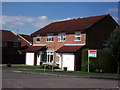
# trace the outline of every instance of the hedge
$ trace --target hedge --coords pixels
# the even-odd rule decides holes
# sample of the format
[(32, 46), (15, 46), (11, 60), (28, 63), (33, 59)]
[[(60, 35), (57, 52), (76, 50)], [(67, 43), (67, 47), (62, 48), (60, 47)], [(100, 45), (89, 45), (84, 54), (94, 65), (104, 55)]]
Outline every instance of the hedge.
[[(116, 73), (117, 71), (117, 64), (113, 58), (112, 56), (112, 52), (109, 50), (97, 50), (97, 58), (90, 58), (90, 72), (97, 72), (112, 73)], [(84, 50), (82, 50), (82, 71), (87, 71), (88, 61), (88, 50), (86, 49)]]

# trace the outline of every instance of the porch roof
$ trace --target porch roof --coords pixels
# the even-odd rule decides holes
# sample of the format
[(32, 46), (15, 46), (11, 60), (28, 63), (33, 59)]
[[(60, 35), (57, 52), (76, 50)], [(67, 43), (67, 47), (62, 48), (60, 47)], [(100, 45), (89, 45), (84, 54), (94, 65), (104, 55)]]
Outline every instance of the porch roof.
[(44, 46), (30, 46), (29, 48), (24, 51), (29, 52), (36, 52), (46, 47)]
[(59, 53), (74, 53), (81, 49), (83, 46), (64, 46), (62, 47), (55, 52)]

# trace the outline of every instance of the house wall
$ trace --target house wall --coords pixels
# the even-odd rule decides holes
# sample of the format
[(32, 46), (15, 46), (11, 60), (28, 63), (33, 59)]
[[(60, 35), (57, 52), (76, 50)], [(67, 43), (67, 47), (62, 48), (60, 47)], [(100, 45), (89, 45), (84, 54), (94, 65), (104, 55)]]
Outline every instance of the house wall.
[(41, 36), (41, 41), (38, 43), (36, 41), (36, 37), (33, 38), (33, 44), (46, 44), (46, 45), (48, 48), (46, 49), (51, 50), (56, 50), (63, 46), (65, 45), (63, 44), (82, 44), (87, 42), (85, 42), (86, 40), (86, 35), (87, 34), (83, 33), (81, 35), (81, 41), (74, 41), (74, 34), (66, 34), (66, 41), (62, 42), (59, 42), (58, 39), (58, 35), (54, 35), (54, 41), (52, 42), (48, 42), (46, 41), (47, 37), (48, 36)]
[(21, 44), (19, 41), (18, 44), (19, 42), (18, 47), (14, 47), (14, 41), (5, 41), (7, 42), (7, 46), (6, 47), (2, 47), (2, 63), (5, 64), (9, 63), (16, 64), (20, 64), (25, 62), (19, 58), (23, 58), (23, 56), (18, 53), (18, 49), (20, 48)]
[(92, 49), (97, 48), (102, 49), (103, 47), (103, 41), (111, 39), (110, 38), (111, 32), (115, 29), (117, 25), (113, 22), (115, 21), (109, 18), (111, 17), (105, 17), (103, 20), (99, 21), (100, 22), (96, 24), (92, 27), (86, 32), (86, 47), (89, 48), (94, 48)]
[(31, 46), (28, 42), (23, 39), (19, 37), (18, 37), (21, 42), (21, 47), (26, 46), (24, 45)]
[(75, 53), (75, 63), (74, 61), (75, 65), (75, 69), (73, 70), (78, 71), (80, 71), (82, 69), (81, 64), (82, 60), (80, 59), (82, 59), (81, 54), (82, 54), (82, 50), (79, 50), (79, 51)]

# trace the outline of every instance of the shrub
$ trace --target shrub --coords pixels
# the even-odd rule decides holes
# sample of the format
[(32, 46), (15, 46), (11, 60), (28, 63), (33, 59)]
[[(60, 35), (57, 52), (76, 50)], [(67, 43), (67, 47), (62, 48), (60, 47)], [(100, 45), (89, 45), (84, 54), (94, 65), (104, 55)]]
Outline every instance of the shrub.
[[(93, 59), (90, 59), (90, 71), (93, 72), (99, 72), (112, 73), (116, 73), (117, 71), (117, 64), (114, 60), (112, 56), (112, 54), (110, 50), (97, 50), (97, 58)], [(82, 71), (86, 71), (87, 67), (88, 57), (87, 53), (88, 55), (87, 50), (83, 50), (82, 53)]]
[[(52, 69), (52, 65), (41, 65), (40, 68), (44, 68), (43, 69), (45, 68), (48, 69)], [(53, 69), (59, 69), (59, 66), (55, 65), (57, 66), (53, 66)]]
[[(90, 61), (89, 66), (90, 73), (91, 72), (96, 72), (94, 71), (98, 68), (97, 64), (93, 63), (95, 62)], [(88, 70), (88, 62), (85, 62), (82, 66), (82, 71), (83, 71), (87, 72)]]

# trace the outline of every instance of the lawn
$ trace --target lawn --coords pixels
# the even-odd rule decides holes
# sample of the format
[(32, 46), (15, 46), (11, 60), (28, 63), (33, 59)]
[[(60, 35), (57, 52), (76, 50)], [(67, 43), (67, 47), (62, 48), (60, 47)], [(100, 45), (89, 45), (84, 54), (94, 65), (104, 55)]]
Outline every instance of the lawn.
[[(65, 71), (57, 70), (53, 70), (53, 72), (58, 72), (71, 73), (75, 73), (82, 74), (86, 74), (99, 75), (108, 75), (117, 76), (119, 74), (115, 73), (103, 73), (89, 72), (88, 74), (88, 72), (74, 71)], [(17, 68), (15, 69), (20, 68), (29, 69), (33, 69), (37, 71), (45, 71), (52, 72), (52, 70), (48, 69), (44, 69), (39, 66), (14, 66), (10, 67), (4, 66), (0, 66), (0, 68)]]

